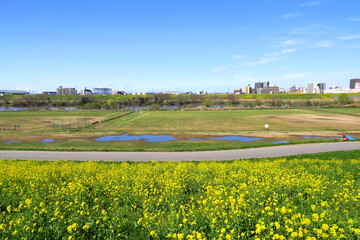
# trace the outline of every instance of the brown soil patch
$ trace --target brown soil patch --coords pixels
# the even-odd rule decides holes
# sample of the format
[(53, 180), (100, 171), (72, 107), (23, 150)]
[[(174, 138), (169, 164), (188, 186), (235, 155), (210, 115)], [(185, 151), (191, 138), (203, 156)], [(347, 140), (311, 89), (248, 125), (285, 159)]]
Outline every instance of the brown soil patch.
[(321, 129), (329, 129), (338, 130), (348, 129), (346, 130), (359, 129), (360, 127), (360, 119), (359, 117), (343, 115), (328, 115), (306, 114), (287, 114), (289, 115), (265, 116), (259, 116), (260, 118), (263, 117), (285, 127), (287, 126), (300, 128), (307, 129), (319, 129), (321, 132)]

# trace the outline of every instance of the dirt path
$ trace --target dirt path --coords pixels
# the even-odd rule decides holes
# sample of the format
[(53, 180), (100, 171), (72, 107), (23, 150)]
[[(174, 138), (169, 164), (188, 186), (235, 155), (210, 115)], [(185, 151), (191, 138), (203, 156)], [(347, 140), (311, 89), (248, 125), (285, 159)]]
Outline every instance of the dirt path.
[(312, 144), (289, 145), (270, 147), (237, 150), (217, 151), (187, 152), (66, 152), (44, 151), (0, 151), (0, 159), (38, 160), (43, 160), (58, 161), (62, 160), (83, 161), (165, 161), (195, 161), (216, 160), (220, 161), (225, 160), (260, 158), (276, 157), (315, 153), (336, 151), (349, 150), (360, 150), (360, 142), (353, 142), (324, 143)]

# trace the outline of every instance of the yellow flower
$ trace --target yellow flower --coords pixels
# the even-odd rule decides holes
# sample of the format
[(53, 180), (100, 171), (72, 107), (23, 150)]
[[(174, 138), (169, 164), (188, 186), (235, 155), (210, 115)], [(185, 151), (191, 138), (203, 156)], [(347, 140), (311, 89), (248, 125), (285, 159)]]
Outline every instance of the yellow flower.
[(76, 232), (76, 231), (78, 228), (78, 224), (76, 223), (74, 223), (70, 225), (67, 227), (67, 229), (69, 233)]
[(311, 220), (308, 218), (305, 218), (301, 219), (301, 224), (303, 225), (307, 225), (311, 224)]
[(322, 227), (321, 228), (325, 231), (327, 231), (329, 229), (329, 225), (327, 224), (322, 224)]
[(32, 203), (32, 199), (26, 199), (25, 202), (27, 205), (31, 205)]

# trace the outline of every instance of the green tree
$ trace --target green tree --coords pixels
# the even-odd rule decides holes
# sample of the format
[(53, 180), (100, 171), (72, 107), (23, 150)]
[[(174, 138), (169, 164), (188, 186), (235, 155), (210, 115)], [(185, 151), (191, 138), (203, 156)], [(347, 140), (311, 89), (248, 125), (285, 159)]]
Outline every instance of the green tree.
[(207, 100), (203, 102), (203, 105), (208, 108), (208, 107), (212, 106), (211, 105), (210, 101)]
[(94, 101), (93, 97), (85, 95), (83, 96), (81, 96), (78, 100), (78, 101), (80, 105), (84, 105), (86, 104)]
[(235, 94), (227, 94), (226, 98), (228, 99), (229, 103), (233, 104), (234, 105), (238, 104), (239, 103), (238, 98)]
[(342, 105), (350, 104), (354, 101), (348, 96), (350, 95), (343, 93), (339, 95), (338, 102)]

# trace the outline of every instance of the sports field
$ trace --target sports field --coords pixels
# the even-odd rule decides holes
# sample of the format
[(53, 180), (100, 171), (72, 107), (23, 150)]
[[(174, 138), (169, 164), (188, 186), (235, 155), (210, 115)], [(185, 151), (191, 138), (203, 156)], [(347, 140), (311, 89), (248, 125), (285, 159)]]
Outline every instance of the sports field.
[[(132, 113), (126, 116), (109, 121), (103, 121), (126, 113), (119, 111), (80, 111), (48, 112), (0, 112), (0, 126), (22, 125), (19, 131), (0, 130), (0, 142), (4, 143), (9, 140), (22, 141), (11, 144), (0, 144), (0, 149), (68, 150), (121, 151), (185, 151), (235, 149), (271, 145), (273, 141), (283, 140), (293, 143), (332, 141), (343, 133), (360, 138), (360, 108), (318, 108), (314, 109), (274, 109), (240, 110), (185, 111), (141, 111)], [(123, 141), (97, 142), (92, 138), (113, 135), (120, 135), (125, 133), (132, 135), (141, 135), (145, 134), (173, 136), (181, 140), (165, 142)], [(263, 138), (261, 141), (244, 142), (213, 140), (205, 140), (209, 137), (240, 136)], [(72, 123), (72, 128), (64, 129), (54, 129), (54, 123), (59, 119)], [(100, 122), (84, 128), (81, 124), (84, 119), (90, 123)], [(320, 139), (305, 139), (301, 136), (325, 137)], [(39, 143), (43, 139), (55, 139), (50, 143)], [(202, 141), (186, 140), (190, 138), (206, 139)], [(264, 124), (269, 124), (269, 130), (265, 130)]]

